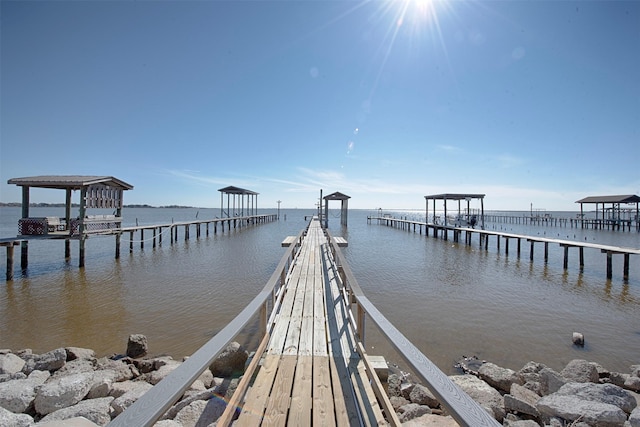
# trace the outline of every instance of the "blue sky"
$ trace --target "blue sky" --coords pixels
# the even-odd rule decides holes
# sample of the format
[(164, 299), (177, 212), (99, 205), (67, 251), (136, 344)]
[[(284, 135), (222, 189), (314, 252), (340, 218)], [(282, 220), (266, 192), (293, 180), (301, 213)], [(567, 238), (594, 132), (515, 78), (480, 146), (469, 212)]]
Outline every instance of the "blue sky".
[[(589, 195), (640, 194), (640, 2), (634, 1), (331, 1), (1, 1), (0, 202), (20, 201), (20, 187), (6, 184), (9, 178), (38, 175), (112, 175), (135, 186), (125, 196), (125, 203), (176, 204), (219, 208), (219, 188), (233, 185), (259, 192), (259, 207), (312, 207), (320, 194), (338, 191), (351, 195), (350, 208), (423, 208), (425, 195), (444, 193), (486, 193), (485, 209), (515, 209), (580, 210), (575, 201)], [(44, 190), (31, 192), (34, 202), (64, 202), (64, 192)]]

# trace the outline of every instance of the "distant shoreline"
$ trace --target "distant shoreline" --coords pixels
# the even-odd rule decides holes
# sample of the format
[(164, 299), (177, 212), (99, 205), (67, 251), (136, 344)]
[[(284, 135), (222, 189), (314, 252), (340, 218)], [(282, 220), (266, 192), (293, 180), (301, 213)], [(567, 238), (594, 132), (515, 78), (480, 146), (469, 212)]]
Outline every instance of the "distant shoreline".
[[(154, 206), (146, 204), (128, 204), (123, 206), (123, 208), (173, 208), (206, 209), (190, 206), (173, 205), (161, 206)], [(30, 203), (29, 206), (32, 207), (64, 207), (67, 206), (63, 203)], [(6, 202), (0, 202), (0, 207), (21, 207), (22, 203), (18, 202), (4, 203)], [(71, 207), (75, 207), (79, 208), (81, 206), (77, 203), (72, 203)]]
[[(162, 209), (220, 209), (217, 207), (203, 207), (176, 205), (168, 205), (156, 206), (145, 204), (126, 204), (122, 208), (139, 208)], [(381, 209), (384, 212), (423, 212), (425, 208), (391, 208), (387, 209), (377, 208), (352, 208), (352, 210), (377, 211)], [(519, 213), (528, 214), (531, 210), (517, 210), (495, 209), (485, 210), (485, 214)], [(65, 207), (65, 203), (30, 203), (30, 207), (41, 208), (48, 208)], [(538, 210), (535, 214), (554, 213), (560, 212), (565, 213), (580, 213), (580, 210), (558, 210), (558, 211), (543, 209), (545, 210)], [(20, 207), (23, 205), (19, 202), (0, 202), (0, 207)], [(283, 210), (308, 210), (317, 208), (283, 208)], [(79, 203), (72, 203), (72, 208), (79, 208)], [(583, 210), (584, 213), (592, 213), (596, 211), (592, 210)], [(277, 209), (276, 207), (272, 207), (267, 209)]]

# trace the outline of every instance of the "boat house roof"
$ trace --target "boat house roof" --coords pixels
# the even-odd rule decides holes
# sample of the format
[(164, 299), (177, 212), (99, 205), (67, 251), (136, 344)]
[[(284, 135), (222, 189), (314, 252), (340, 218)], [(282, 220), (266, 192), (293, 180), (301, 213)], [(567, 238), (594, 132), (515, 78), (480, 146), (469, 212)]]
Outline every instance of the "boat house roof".
[(333, 193), (323, 197), (324, 200), (347, 200), (351, 198), (351, 197), (342, 193), (338, 192), (335, 192)]
[(41, 188), (64, 189), (79, 189), (97, 184), (102, 184), (126, 190), (132, 190), (133, 186), (123, 181), (111, 176), (95, 176), (73, 175), (45, 175), (29, 177), (13, 178), (8, 180), (8, 184), (14, 184), (19, 186)]
[(227, 186), (229, 187), (222, 188), (217, 191), (219, 191), (226, 194), (232, 194), (251, 195), (258, 195), (259, 193), (249, 190), (233, 186)]
[(428, 200), (457, 200), (478, 199), (483, 199), (485, 196), (485, 194), (475, 194), (453, 193), (446, 193), (442, 194), (423, 196)]
[(576, 203), (631, 203), (640, 203), (640, 197), (636, 195), (610, 195), (608, 196), (592, 196), (584, 198), (580, 200), (576, 201)]

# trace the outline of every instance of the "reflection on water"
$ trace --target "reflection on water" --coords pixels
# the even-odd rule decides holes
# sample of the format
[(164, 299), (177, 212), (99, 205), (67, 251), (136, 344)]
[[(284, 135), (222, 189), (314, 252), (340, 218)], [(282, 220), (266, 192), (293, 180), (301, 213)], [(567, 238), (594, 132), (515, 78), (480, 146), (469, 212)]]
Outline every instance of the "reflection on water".
[[(530, 246), (523, 243), (519, 259), (514, 243), (508, 256), (497, 250), (495, 240), (491, 240), (487, 250), (480, 248), (476, 236), (470, 246), (366, 222), (366, 216), (378, 212), (350, 211), (348, 228), (340, 227), (338, 218), (330, 217), (330, 229), (350, 242), (344, 252), (363, 290), (389, 320), (445, 372), (451, 372), (454, 361), (463, 355), (474, 355), (517, 370), (531, 359), (560, 370), (572, 358), (587, 358), (615, 370), (626, 372), (630, 364), (639, 363), (637, 350), (640, 346), (640, 267), (637, 257), (631, 257), (629, 282), (622, 281), (622, 260), (614, 257), (613, 280), (606, 280), (606, 257), (597, 250), (585, 250), (585, 268), (580, 269), (577, 249), (569, 252), (569, 269), (563, 270), (563, 248), (549, 244), (549, 260), (545, 264), (543, 245), (536, 245), (533, 262), (529, 260)], [(284, 210), (281, 221), (208, 235), (184, 241), (182, 228), (177, 243), (172, 246), (167, 235), (155, 250), (149, 241), (142, 250), (136, 241), (131, 255), (128, 250), (128, 235), (123, 236), (121, 258), (114, 261), (114, 237), (89, 238), (85, 269), (77, 268), (77, 242), (72, 242), (72, 259), (64, 260), (64, 242), (31, 242), (29, 267), (23, 275), (17, 268), (15, 280), (0, 286), (0, 348), (32, 348), (36, 353), (67, 345), (94, 348), (100, 355), (124, 351), (129, 333), (147, 334), (152, 353), (166, 353), (178, 358), (190, 354), (226, 325), (260, 291), (272, 273), (285, 250), (279, 245), (286, 235), (296, 235), (305, 225), (304, 216), (313, 213), (308, 210)], [(582, 230), (559, 227), (532, 227), (487, 224), (509, 232), (593, 241), (640, 248), (640, 233)], [(132, 209), (124, 222), (150, 224), (195, 219), (196, 209)], [(401, 362), (369, 320), (366, 343), (372, 354), (380, 354)], [(15, 235), (19, 209), (1, 208), (0, 235)], [(237, 339), (256, 345), (259, 324), (255, 321)], [(587, 343), (584, 350), (571, 345), (572, 332), (583, 332)], [(214, 218), (218, 210), (199, 209), (199, 218)], [(0, 272), (7, 267), (1, 256)]]

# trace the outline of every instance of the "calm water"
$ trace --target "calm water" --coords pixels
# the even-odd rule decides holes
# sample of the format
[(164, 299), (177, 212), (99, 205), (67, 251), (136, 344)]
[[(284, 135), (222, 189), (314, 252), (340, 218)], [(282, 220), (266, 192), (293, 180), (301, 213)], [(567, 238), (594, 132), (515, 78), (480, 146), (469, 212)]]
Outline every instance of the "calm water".
[[(600, 251), (585, 249), (585, 268), (581, 273), (578, 267), (578, 250), (570, 250), (569, 270), (562, 270), (562, 249), (551, 244), (548, 264), (543, 263), (543, 244), (536, 245), (534, 262), (529, 262), (529, 245), (523, 243), (521, 259), (516, 257), (515, 242), (511, 243), (509, 257), (497, 251), (494, 239), (486, 251), (479, 249), (477, 235), (469, 246), (366, 222), (367, 215), (377, 215), (378, 211), (350, 210), (348, 228), (341, 230), (337, 210), (331, 213), (329, 226), (333, 234), (346, 237), (350, 245), (344, 251), (363, 290), (389, 320), (444, 371), (452, 374), (454, 361), (464, 355), (475, 355), (516, 370), (532, 359), (559, 370), (572, 358), (592, 359), (610, 369), (626, 372), (630, 365), (640, 363), (640, 260), (632, 255), (629, 282), (622, 281), (622, 256), (614, 256), (613, 280), (605, 280), (606, 258)], [(288, 235), (295, 235), (305, 226), (304, 215), (313, 214), (313, 210), (282, 210), (280, 221), (204, 237), (197, 240), (193, 228), (190, 241), (180, 240), (171, 246), (167, 235), (162, 246), (154, 249), (148, 241), (142, 251), (137, 243), (132, 254), (127, 251), (128, 235), (123, 236), (121, 260), (114, 260), (114, 237), (94, 237), (87, 240), (86, 268), (77, 268), (77, 242), (72, 242), (72, 259), (67, 263), (64, 259), (64, 244), (59, 241), (30, 242), (30, 266), (24, 275), (19, 269), (19, 249), (14, 282), (0, 281), (0, 348), (30, 348), (39, 353), (63, 346), (93, 347), (100, 355), (125, 351), (128, 334), (141, 333), (148, 336), (152, 354), (168, 353), (177, 358), (190, 354), (228, 323), (265, 284), (285, 251), (279, 244)], [(640, 248), (640, 233), (583, 230), (566, 227), (530, 227), (522, 225), (487, 223), (488, 229)], [(162, 223), (216, 217), (218, 209), (125, 209), (125, 225)], [(381, 354), (403, 365), (369, 321), (366, 344), (371, 354)], [(16, 236), (20, 208), (0, 208), (0, 237)], [(583, 350), (571, 346), (571, 336), (574, 331), (584, 332), (587, 345)], [(32, 208), (31, 216), (62, 215), (62, 208)], [(255, 324), (238, 339), (251, 344), (255, 341)], [(6, 270), (5, 249), (1, 249), (0, 272)], [(418, 219), (419, 213), (403, 212), (394, 214)]]

